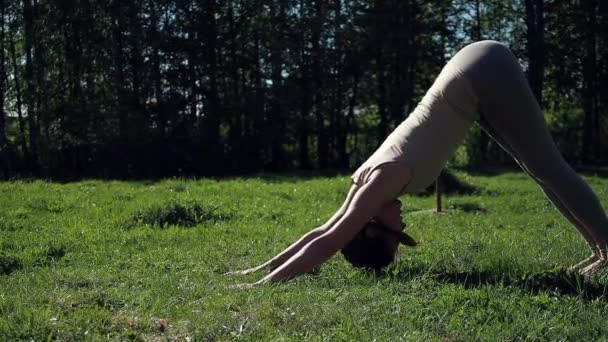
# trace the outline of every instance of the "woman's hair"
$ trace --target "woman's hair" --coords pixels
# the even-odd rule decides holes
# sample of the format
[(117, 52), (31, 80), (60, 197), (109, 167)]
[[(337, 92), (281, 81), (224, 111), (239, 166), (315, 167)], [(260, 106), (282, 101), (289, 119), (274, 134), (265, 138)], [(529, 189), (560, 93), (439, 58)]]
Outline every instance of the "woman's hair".
[(370, 220), (355, 237), (355, 238), (340, 250), (347, 261), (356, 267), (370, 269), (378, 271), (387, 266), (394, 260), (395, 250), (390, 247), (385, 239), (379, 234), (366, 234), (367, 228), (389, 230), (389, 228), (374, 220)]

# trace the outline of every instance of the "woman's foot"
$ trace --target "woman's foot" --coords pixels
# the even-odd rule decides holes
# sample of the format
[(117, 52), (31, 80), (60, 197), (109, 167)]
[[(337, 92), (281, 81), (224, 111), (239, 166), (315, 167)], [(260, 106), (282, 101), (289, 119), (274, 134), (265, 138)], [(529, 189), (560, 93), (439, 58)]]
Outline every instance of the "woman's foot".
[(570, 267), (569, 270), (572, 271), (578, 271), (594, 263), (599, 260), (599, 255), (594, 253), (590, 256), (577, 264)]
[(608, 259), (606, 250), (606, 246), (602, 247), (598, 246), (595, 254), (597, 258), (597, 260), (581, 269), (580, 270), (581, 273), (586, 276), (591, 276), (604, 268), (608, 264)]
[(602, 269), (606, 266), (606, 260), (604, 259), (600, 259), (595, 262), (585, 267), (580, 271), (583, 275), (588, 277), (592, 276)]

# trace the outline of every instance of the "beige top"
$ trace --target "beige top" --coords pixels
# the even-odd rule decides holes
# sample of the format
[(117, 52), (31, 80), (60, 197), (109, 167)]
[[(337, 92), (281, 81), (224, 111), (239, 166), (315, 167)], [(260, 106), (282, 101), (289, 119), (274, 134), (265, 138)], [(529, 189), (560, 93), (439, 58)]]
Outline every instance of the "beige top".
[(415, 109), (387, 138), (379, 148), (355, 172), (352, 176), (353, 182), (358, 185), (362, 185), (366, 183), (371, 173), (377, 168), (388, 163), (400, 163), (409, 168), (412, 174), (411, 180), (402, 188), (401, 193), (409, 193), (422, 191), (436, 179), (447, 161), (464, 139), (468, 130), (478, 116), (478, 101), (472, 90), (468, 81), (458, 67), (458, 61), (455, 57), (443, 69), (439, 76)]

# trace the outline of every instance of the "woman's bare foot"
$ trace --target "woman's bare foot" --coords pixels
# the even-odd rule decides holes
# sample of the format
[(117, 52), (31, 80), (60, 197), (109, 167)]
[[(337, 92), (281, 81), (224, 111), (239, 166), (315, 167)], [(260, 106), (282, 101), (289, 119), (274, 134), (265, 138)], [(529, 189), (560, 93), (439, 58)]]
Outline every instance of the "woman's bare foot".
[(596, 250), (595, 255), (597, 256), (597, 260), (581, 269), (580, 271), (583, 275), (587, 276), (591, 276), (601, 270), (607, 265), (608, 261), (607, 253), (606, 251), (606, 247), (600, 247), (598, 246)]
[(582, 269), (594, 263), (599, 260), (599, 255), (595, 253), (590, 256), (577, 264), (570, 267), (569, 270), (572, 271), (577, 271)]
[(585, 276), (592, 276), (602, 269), (606, 266), (606, 260), (604, 259), (600, 259), (595, 262), (583, 268), (580, 272)]

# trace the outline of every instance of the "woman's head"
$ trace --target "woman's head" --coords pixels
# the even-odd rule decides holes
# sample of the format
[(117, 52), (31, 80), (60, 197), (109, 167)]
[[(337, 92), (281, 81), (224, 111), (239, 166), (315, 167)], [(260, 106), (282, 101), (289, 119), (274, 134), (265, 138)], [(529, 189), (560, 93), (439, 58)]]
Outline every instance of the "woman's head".
[(382, 223), (378, 220), (373, 219), (368, 222), (352, 241), (342, 248), (341, 252), (347, 261), (356, 267), (371, 269), (378, 271), (387, 266), (393, 262), (398, 248), (399, 242), (411, 246), (415, 246), (416, 242), (406, 234), (401, 231), (397, 232)]

